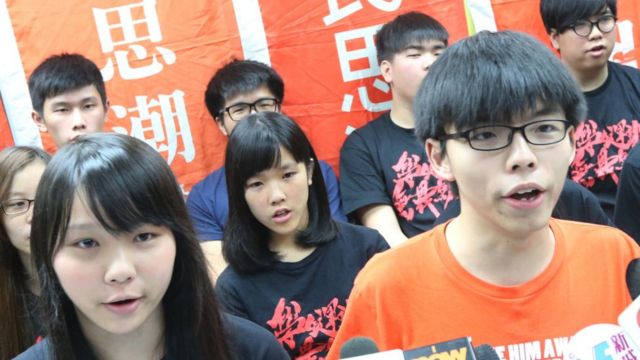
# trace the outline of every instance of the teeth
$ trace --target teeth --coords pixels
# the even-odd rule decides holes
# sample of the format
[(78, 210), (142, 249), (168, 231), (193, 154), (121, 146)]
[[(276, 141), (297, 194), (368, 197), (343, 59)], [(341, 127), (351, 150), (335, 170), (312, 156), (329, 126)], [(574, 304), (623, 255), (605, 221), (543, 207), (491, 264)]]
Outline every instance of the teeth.
[(530, 193), (536, 190), (534, 189), (530, 189), (532, 190), (526, 190), (518, 191), (517, 194), (522, 195)]

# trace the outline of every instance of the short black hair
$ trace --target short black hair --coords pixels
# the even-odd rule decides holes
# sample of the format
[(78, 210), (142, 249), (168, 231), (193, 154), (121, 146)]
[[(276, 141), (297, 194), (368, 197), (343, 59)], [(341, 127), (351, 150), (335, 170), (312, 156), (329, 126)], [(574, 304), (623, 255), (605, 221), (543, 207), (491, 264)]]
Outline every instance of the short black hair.
[(102, 104), (106, 108), (107, 100), (105, 86), (100, 70), (94, 62), (79, 54), (62, 53), (57, 55), (50, 56), (37, 66), (29, 78), (28, 83), (33, 109), (41, 116), (43, 115), (43, 107), (46, 99), (91, 85), (95, 86), (101, 98)]
[(540, 13), (547, 33), (550, 34), (553, 29), (559, 33), (564, 31), (577, 21), (589, 18), (602, 12), (608, 7), (615, 17), (617, 14), (617, 0), (540, 0)]
[(231, 267), (238, 272), (243, 273), (255, 272), (268, 267), (278, 260), (277, 255), (268, 248), (270, 230), (254, 217), (245, 199), (246, 181), (260, 172), (279, 165), (281, 157), (280, 148), (281, 146), (292, 154), (296, 162), (302, 162), (309, 166), (313, 166), (312, 183), (309, 188), (309, 195), (307, 206), (309, 219), (307, 228), (296, 235), (297, 244), (307, 247), (316, 246), (329, 242), (337, 236), (337, 228), (332, 219), (325, 185), (316, 155), (308, 139), (298, 125), (284, 114), (273, 112), (262, 112), (249, 115), (237, 124), (230, 136), (226, 150), (225, 169), (229, 200), (229, 218), (223, 237), (223, 255)]
[(586, 116), (585, 99), (574, 79), (556, 56), (543, 44), (527, 34), (509, 31), (491, 33), (486, 30), (475, 35), (457, 42), (435, 61), (417, 93), (414, 103), (414, 114), (416, 122), (416, 134), (423, 142), (428, 138), (437, 139), (445, 134), (445, 129), (452, 125), (459, 131), (483, 124), (510, 124), (513, 118), (524, 114), (535, 109), (537, 105), (558, 106), (563, 110), (568, 121), (574, 126)]
[(376, 47), (378, 62), (387, 61), (391, 61), (395, 55), (405, 50), (410, 45), (430, 40), (435, 40), (442, 41), (446, 47), (448, 43), (449, 34), (442, 24), (432, 17), (419, 12), (412, 11), (398, 16), (390, 22), (383, 25), (376, 35)]
[(225, 65), (217, 71), (210, 80), (205, 91), (205, 104), (211, 116), (217, 121), (222, 121), (220, 116), (223, 111), (226, 100), (240, 94), (256, 90), (262, 86), (266, 85), (270, 92), (275, 96), (279, 103), (282, 103), (284, 96), (284, 82), (278, 73), (271, 67), (258, 61), (250, 60), (238, 60), (236, 59)]

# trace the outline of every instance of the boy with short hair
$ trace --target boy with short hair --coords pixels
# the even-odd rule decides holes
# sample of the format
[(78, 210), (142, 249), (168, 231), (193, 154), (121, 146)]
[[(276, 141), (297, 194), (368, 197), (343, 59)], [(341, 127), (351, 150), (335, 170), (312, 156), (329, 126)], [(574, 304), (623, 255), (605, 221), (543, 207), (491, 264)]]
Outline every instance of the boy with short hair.
[(609, 217), (613, 218), (618, 181), (623, 163), (632, 147), (636, 144), (640, 135), (640, 127), (638, 121), (640, 114), (640, 71), (608, 60), (614, 48), (616, 36), (617, 4), (616, 0), (540, 0), (540, 11), (545, 27), (554, 48), (558, 50), (562, 60), (577, 81), (587, 100), (588, 110), (587, 120), (576, 129), (576, 157), (570, 168), (570, 177), (589, 189), (598, 196), (603, 208)]
[(33, 107), (32, 118), (40, 131), (50, 133), (56, 147), (60, 148), (83, 134), (103, 131), (109, 107), (104, 82), (99, 69), (92, 61), (79, 54), (70, 54), (65, 53), (49, 57), (36, 67), (29, 79), (28, 84)]
[[(224, 135), (228, 137), (236, 124), (252, 112), (274, 111), (280, 112), (284, 94), (284, 82), (275, 70), (267, 65), (253, 60), (235, 60), (218, 69), (209, 82), (205, 94), (205, 103), (210, 114)], [(226, 263), (222, 256), (221, 243), (229, 212), (227, 186), (224, 166), (209, 174), (192, 188), (187, 199), (187, 206), (196, 231), (212, 268), (214, 278), (224, 270)], [(318, 161), (326, 184), (332, 216), (336, 219), (346, 221), (340, 200), (338, 181), (331, 167), (325, 161)]]
[(527, 35), (513, 32), (482, 32), (455, 44), (434, 63), (415, 100), (416, 132), (425, 145), (434, 170), (440, 177), (456, 185), (460, 198), (461, 212), (458, 217), (410, 240), (401, 246), (375, 256), (359, 274), (350, 297), (344, 320), (328, 357), (335, 360), (343, 342), (355, 336), (371, 337), (381, 350), (410, 349), (470, 335), (475, 344), (490, 343), (505, 360), (521, 358), (520, 347), (528, 349), (535, 358), (549, 359), (561, 356), (552, 345), (565, 342), (580, 329), (593, 323), (615, 323), (618, 315), (631, 301), (625, 281), (625, 270), (630, 261), (640, 255), (640, 249), (632, 239), (620, 231), (609, 227), (552, 219), (551, 214), (564, 184), (566, 171), (574, 155), (574, 129), (585, 112), (584, 98), (571, 76), (557, 58), (539, 42)]
[(427, 15), (416, 12), (410, 12), (399, 16), (381, 28), (376, 37), (377, 54), (382, 75), (391, 88), (392, 96), (392, 110), (351, 133), (343, 144), (340, 157), (341, 193), (345, 212), (364, 225), (378, 230), (393, 247), (409, 237), (430, 229), (436, 219), (454, 196), (445, 183), (434, 176), (423, 146), (418, 142), (413, 133), (415, 125), (412, 110), (413, 100), (420, 84), (434, 61), (446, 48), (448, 41), (448, 32), (438, 21)]

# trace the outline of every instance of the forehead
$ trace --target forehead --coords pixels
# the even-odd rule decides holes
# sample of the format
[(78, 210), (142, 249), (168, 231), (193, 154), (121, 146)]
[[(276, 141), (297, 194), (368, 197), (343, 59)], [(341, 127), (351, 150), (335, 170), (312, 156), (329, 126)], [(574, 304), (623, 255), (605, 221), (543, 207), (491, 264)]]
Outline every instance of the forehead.
[(550, 104), (538, 101), (536, 105), (535, 109), (526, 109), (518, 114), (502, 122), (479, 119), (473, 124), (465, 126), (461, 129), (458, 129), (454, 123), (450, 124), (446, 129), (450, 131), (462, 131), (482, 126), (499, 125), (508, 125), (519, 126), (537, 120), (566, 120), (566, 114), (560, 105), (552, 103)]
[(267, 85), (263, 85), (258, 88), (250, 91), (240, 93), (230, 97), (225, 100), (225, 107), (227, 107), (239, 103), (252, 103), (261, 98), (275, 98), (274, 94), (270, 91)]
[(94, 85), (89, 85), (79, 88), (70, 90), (51, 97), (46, 98), (44, 102), (45, 106), (54, 104), (65, 103), (70, 103), (81, 102), (91, 100), (101, 100), (100, 95), (98, 91)]

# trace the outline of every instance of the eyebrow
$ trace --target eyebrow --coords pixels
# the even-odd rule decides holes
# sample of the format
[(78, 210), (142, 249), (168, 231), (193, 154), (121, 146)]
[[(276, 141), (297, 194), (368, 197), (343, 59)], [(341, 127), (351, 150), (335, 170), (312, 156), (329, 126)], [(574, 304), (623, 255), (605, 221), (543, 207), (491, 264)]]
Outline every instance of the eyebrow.
[[(65, 105), (67, 106), (72, 104), (75, 102), (68, 101), (58, 100), (60, 101), (55, 101), (51, 103), (51, 106), (56, 106)], [(99, 101), (97, 97), (93, 96), (89, 96), (89, 97), (82, 98), (79, 102), (81, 103), (85, 103), (89, 101)]]
[(545, 116), (554, 114), (563, 111), (561, 107), (556, 104), (551, 105), (547, 104), (546, 103), (543, 107), (535, 111), (532, 115), (537, 117), (538, 116)]

